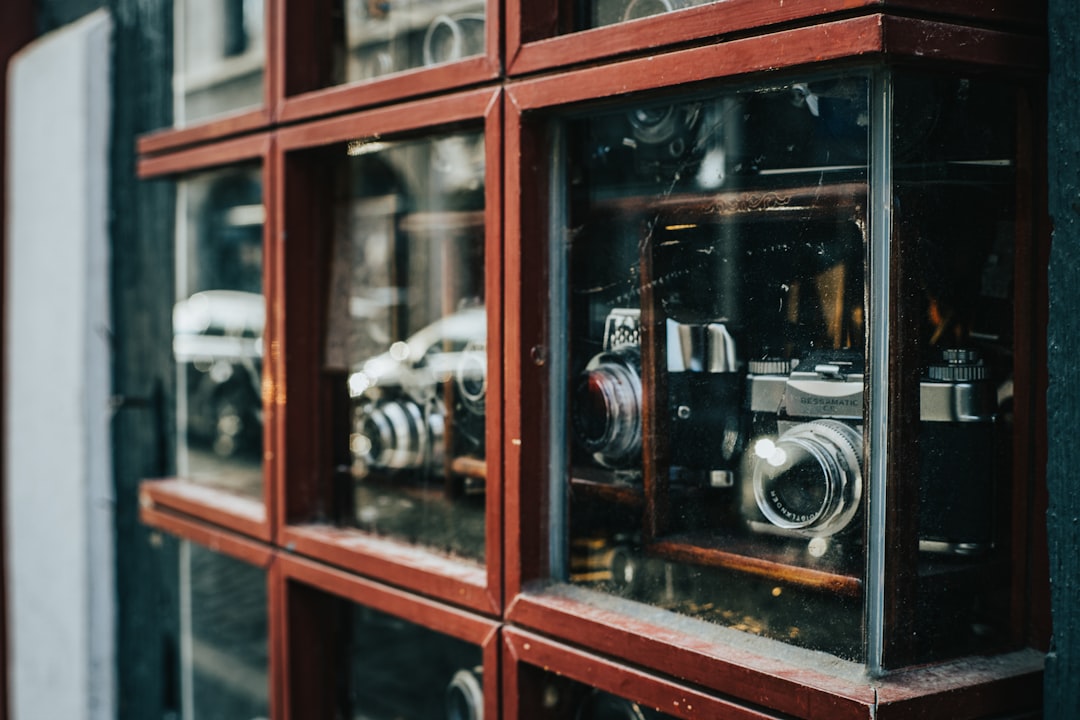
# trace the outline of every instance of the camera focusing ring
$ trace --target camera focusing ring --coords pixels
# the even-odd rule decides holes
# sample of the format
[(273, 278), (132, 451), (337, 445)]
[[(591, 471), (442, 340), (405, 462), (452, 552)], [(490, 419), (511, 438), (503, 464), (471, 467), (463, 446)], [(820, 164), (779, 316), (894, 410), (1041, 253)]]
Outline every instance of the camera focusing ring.
[(753, 477), (754, 496), (759, 509), (769, 522), (792, 533), (812, 537), (827, 537), (841, 531), (849, 525), (859, 507), (862, 491), (861, 448), (861, 433), (851, 426), (834, 420), (823, 419), (801, 424), (789, 429), (770, 445), (759, 445), (754, 449), (757, 455)]
[(416, 403), (410, 400), (382, 402), (367, 413), (361, 426), (361, 434), (367, 437), (370, 445), (361, 457), (372, 467), (396, 470), (422, 469), (433, 456), (432, 450), (441, 440), (443, 429), (443, 420), (440, 413), (429, 412), (426, 417), (423, 409)]
[(624, 466), (639, 461), (642, 444), (642, 389), (637, 348), (628, 346), (613, 352), (602, 353), (593, 358), (580, 378), (574, 399), (574, 421), (575, 433), (582, 447), (592, 453), (597, 462), (610, 467)]

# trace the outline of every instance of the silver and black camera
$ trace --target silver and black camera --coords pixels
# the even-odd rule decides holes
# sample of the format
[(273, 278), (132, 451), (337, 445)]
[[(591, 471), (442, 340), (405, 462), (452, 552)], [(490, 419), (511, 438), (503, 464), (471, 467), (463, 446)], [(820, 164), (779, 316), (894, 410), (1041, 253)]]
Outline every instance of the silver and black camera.
[[(669, 451), (672, 474), (715, 487), (732, 487), (735, 483), (735, 472), (742, 448), (742, 376), (734, 340), (724, 322), (681, 323), (669, 318), (666, 323), (667, 408), (670, 413)], [(640, 468), (643, 424), (640, 340), (640, 310), (615, 307), (606, 317), (603, 350), (592, 358), (580, 376), (574, 396), (574, 429), (579, 442), (601, 466), (613, 468)]]
[[(752, 361), (748, 366), (747, 395), (752, 440), (745, 455), (746, 483), (743, 488), (743, 512), (752, 531), (807, 540), (811, 556), (825, 555), (833, 539), (855, 530), (866, 490), (863, 463), (863, 372), (861, 355), (839, 351), (809, 355), (797, 363), (785, 360)], [(995, 391), (977, 354), (970, 350), (945, 350), (940, 360), (930, 365), (920, 387), (920, 550), (954, 554), (980, 554), (993, 546), (993, 522)]]
[(349, 377), (349, 389), (353, 404), (353, 428), (350, 440), (355, 475), (363, 476), (372, 471), (387, 473), (413, 472), (418, 473), (443, 473), (448, 454), (482, 456), (484, 433), (484, 404), (486, 396), (485, 321), (484, 307), (464, 309), (432, 323), (405, 341), (394, 343), (387, 352), (360, 363)]

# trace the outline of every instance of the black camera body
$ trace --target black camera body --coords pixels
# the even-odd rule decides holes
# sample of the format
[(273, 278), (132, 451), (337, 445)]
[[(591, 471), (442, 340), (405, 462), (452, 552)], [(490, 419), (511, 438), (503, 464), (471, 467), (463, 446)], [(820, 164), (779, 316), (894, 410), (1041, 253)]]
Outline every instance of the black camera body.
[[(682, 323), (669, 319), (666, 324), (667, 338), (666, 352), (668, 404), (670, 414), (669, 457), (673, 477), (714, 487), (734, 487), (742, 443), (742, 402), (743, 382), (734, 340), (724, 322)], [(574, 396), (574, 430), (579, 443), (601, 466), (619, 469), (641, 469), (643, 415), (640, 350), (640, 311), (630, 308), (614, 308), (606, 317), (603, 351), (592, 357), (579, 379)]]
[[(809, 355), (796, 364), (781, 359), (751, 362), (747, 379), (747, 402), (751, 439), (745, 456), (742, 513), (751, 531), (806, 541), (808, 553), (814, 557), (836, 554), (833, 544), (861, 540), (862, 524), (858, 523), (866, 492), (863, 462), (863, 359), (857, 354), (838, 351)], [(945, 350), (941, 360), (930, 365), (920, 385), (920, 467), (919, 544), (921, 551), (951, 555), (981, 555), (994, 545), (994, 444), (996, 396), (985, 367), (972, 350)]]

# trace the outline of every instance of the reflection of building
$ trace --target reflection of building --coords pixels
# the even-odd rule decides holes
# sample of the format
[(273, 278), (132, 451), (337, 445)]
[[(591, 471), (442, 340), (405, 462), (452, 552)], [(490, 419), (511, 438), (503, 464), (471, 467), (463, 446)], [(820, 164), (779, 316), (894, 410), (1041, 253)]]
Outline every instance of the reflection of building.
[(263, 0), (190, 0), (176, 3), (177, 44), (175, 49), (174, 112), (181, 124), (206, 118), (226, 110), (258, 106), (262, 103), (265, 44)]
[(173, 316), (175, 337), (173, 346), (179, 371), (178, 420), (183, 431), (185, 424), (189, 442), (207, 443), (219, 456), (256, 452), (261, 448), (262, 424), (262, 340), (265, 311), (262, 295), (237, 291), (218, 290), (199, 292), (176, 304)]

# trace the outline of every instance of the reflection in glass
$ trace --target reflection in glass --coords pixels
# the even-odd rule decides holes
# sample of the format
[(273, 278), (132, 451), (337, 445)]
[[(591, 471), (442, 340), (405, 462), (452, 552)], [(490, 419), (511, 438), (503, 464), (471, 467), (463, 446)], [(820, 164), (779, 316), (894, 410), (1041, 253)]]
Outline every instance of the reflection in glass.
[(347, 459), (355, 485), (355, 521), (358, 527), (475, 560), (483, 559), (485, 466), (484, 458), (487, 373), (486, 320), (484, 289), (484, 163), (482, 134), (461, 133), (418, 141), (350, 143), (335, 236), (327, 358), (328, 368), (346, 373), (342, 388), (350, 407)]
[(580, 0), (582, 20), (580, 29), (603, 26), (664, 13), (689, 7), (707, 4), (717, 0)]
[(263, 570), (185, 541), (181, 546), (180, 564), (182, 717), (186, 720), (256, 720), (269, 718), (266, 594), (266, 578)]
[(190, 176), (177, 184), (177, 300), (173, 312), (174, 350), (178, 371), (178, 475), (259, 498), (262, 494), (262, 343), (265, 315), (262, 287), (262, 239), (263, 211), (260, 174), (258, 168), (235, 168)]
[(898, 74), (891, 81), (892, 128), (871, 128), (867, 77), (826, 77), (658, 104), (640, 103), (566, 121), (568, 229), (552, 230), (565, 244), (569, 317), (554, 343), (569, 337), (569, 367), (565, 387), (572, 421), (565, 440), (570, 469), (568, 567), (555, 569), (571, 581), (751, 632), (861, 660), (869, 480), (865, 463), (866, 309), (869, 236), (868, 148), (871, 131), (892, 133), (893, 242), (906, 256), (905, 294), (893, 299), (915, 330), (923, 373), (907, 414), (918, 418), (919, 456), (906, 459), (909, 472), (886, 482), (918, 484), (911, 571), (933, 579), (918, 586), (920, 657), (967, 651), (1001, 641), (1008, 576), (1000, 552), (1005, 522), (1001, 468), (1008, 468), (1015, 186), (1009, 91), (980, 81)]
[(918, 353), (922, 361), (918, 434), (919, 496), (918, 537), (920, 574), (934, 581), (920, 584), (916, 594), (917, 647), (920, 660), (1008, 646), (1010, 583), (1007, 563), (1008, 513), (1013, 440), (1014, 277), (1017, 191), (1014, 88), (986, 79), (897, 73), (894, 84), (924, 109), (919, 123), (894, 120), (894, 139), (904, 150), (893, 169), (894, 235), (910, 251), (911, 275), (908, 309), (918, 328)]
[(354, 720), (483, 720), (483, 670), (481, 649), (477, 646), (380, 612), (360, 606), (352, 606), (352, 635), (350, 679), (350, 697)]
[(798, 83), (673, 103), (641, 104), (567, 122), (570, 243), (567, 248), (570, 357), (570, 580), (757, 633), (857, 657), (861, 640), (864, 478), (862, 445), (867, 177), (866, 79)]
[(346, 53), (343, 82), (363, 81), (407, 69), (437, 65), (483, 54), (485, 50), (485, 0), (343, 0), (345, 4)]
[(265, 61), (264, 0), (175, 0), (174, 82), (174, 109), (175, 125), (182, 126), (233, 111), (261, 106), (263, 102), (263, 80)]

